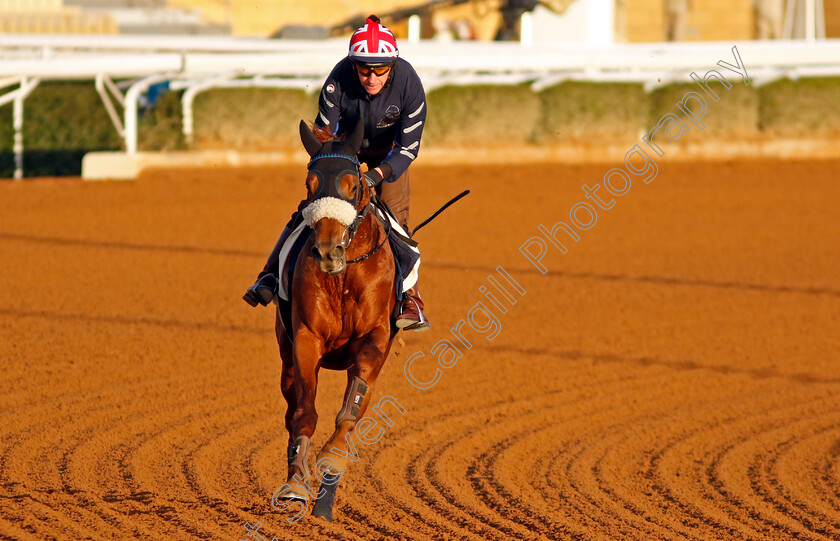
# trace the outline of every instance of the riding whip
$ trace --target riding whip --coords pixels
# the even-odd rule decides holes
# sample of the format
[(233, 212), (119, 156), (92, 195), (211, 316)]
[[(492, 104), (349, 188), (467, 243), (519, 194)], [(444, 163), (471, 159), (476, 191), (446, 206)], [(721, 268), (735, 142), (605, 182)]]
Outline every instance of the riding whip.
[(454, 203), (463, 197), (470, 193), (470, 190), (464, 190), (445, 204), (438, 210), (428, 218), (412, 230), (411, 235), (412, 237), (420, 229), (429, 223), (446, 209)]

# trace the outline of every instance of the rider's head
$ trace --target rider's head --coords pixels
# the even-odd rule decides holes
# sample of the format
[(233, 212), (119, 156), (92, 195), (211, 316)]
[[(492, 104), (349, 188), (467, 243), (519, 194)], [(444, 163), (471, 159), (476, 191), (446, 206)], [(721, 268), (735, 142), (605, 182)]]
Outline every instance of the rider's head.
[(372, 15), (367, 18), (365, 25), (356, 30), (350, 41), (348, 56), (356, 67), (360, 82), (368, 94), (374, 95), (381, 91), (386, 83), (399, 54), (395, 38), (391, 31), (380, 23), (377, 15)]

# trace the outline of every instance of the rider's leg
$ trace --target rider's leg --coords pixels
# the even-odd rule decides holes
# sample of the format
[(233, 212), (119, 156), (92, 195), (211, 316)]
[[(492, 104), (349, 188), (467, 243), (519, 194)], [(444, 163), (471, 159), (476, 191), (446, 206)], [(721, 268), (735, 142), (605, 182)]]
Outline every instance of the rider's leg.
[(270, 254), (263, 269), (258, 275), (256, 282), (249, 288), (243, 296), (243, 300), (255, 308), (258, 304), (265, 306), (272, 301), (277, 291), (279, 276), (279, 254), (286, 240), (297, 225), (298, 221), (299, 212), (295, 212), (281, 234), (281, 235)]
[[(377, 192), (379, 196), (391, 209), (396, 219), (407, 233), (411, 233), (408, 228), (410, 191), (409, 174), (408, 170), (393, 183), (382, 182), (377, 187)], [(424, 304), (419, 294), (418, 283), (406, 292), (406, 298), (403, 303), (402, 312), (396, 322), (397, 328), (419, 332), (430, 328), (430, 324), (423, 311)]]
[(406, 296), (403, 302), (402, 313), (396, 320), (396, 326), (401, 329), (406, 330), (412, 330), (416, 332), (424, 331), (430, 329), (430, 323), (423, 312), (424, 308), (424, 302), (420, 296), (418, 286), (419, 280), (413, 287), (405, 292)]
[(407, 226), (409, 219), (410, 186), (409, 179), (409, 172), (408, 170), (394, 182), (382, 182), (377, 185), (376, 190), (378, 196), (388, 205), (397, 221), (409, 233)]

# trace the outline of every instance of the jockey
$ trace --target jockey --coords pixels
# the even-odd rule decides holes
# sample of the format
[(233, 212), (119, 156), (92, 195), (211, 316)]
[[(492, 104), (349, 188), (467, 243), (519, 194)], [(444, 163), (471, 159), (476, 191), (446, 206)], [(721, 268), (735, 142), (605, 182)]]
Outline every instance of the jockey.
[[(408, 169), (418, 153), (426, 116), (425, 95), (420, 79), (411, 65), (399, 56), (396, 41), (390, 30), (380, 24), (378, 17), (372, 14), (351, 38), (348, 55), (335, 66), (323, 85), (319, 99), (319, 112), (315, 122), (316, 127), (326, 129), (336, 135), (341, 131), (347, 131), (361, 119), (365, 125), (364, 139), (357, 158), (368, 167), (364, 175), (367, 182), (390, 208), (398, 222), (408, 232), (410, 190)], [(254, 285), (249, 288), (243, 298), (252, 306), (269, 304), (278, 290), (278, 258), (281, 247), (292, 230), (294, 217), (283, 233)], [(424, 305), (416, 285), (407, 291), (402, 311), (396, 322), (398, 328), (417, 331), (427, 330), (430, 326), (423, 312)]]

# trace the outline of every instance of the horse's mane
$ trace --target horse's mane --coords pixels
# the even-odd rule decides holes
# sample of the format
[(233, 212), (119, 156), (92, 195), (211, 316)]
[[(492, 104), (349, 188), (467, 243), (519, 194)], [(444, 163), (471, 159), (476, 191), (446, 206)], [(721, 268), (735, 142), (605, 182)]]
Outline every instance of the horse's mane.
[(346, 137), (346, 133), (339, 136), (333, 135), (329, 128), (315, 125), (311, 127), (314, 134), (315, 134), (319, 141), (323, 143), (329, 141), (343, 141)]

